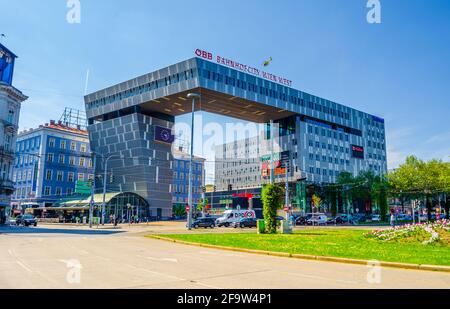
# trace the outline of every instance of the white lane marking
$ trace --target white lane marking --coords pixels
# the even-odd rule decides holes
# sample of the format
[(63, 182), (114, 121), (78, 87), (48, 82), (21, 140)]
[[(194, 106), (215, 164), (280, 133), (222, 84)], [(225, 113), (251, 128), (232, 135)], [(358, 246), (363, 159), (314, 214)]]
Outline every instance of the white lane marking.
[(159, 258), (147, 256), (142, 256), (138, 255), (137, 257), (155, 261), (167, 262), (178, 263), (178, 259), (174, 258)]

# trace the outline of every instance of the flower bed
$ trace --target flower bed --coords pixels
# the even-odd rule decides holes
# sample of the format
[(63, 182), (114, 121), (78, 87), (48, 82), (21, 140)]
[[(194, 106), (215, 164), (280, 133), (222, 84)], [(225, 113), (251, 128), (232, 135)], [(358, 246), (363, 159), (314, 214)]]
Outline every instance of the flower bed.
[[(400, 241), (408, 239), (414, 239), (418, 241), (422, 241), (422, 244), (426, 245), (434, 243), (440, 241), (441, 239), (440, 233), (450, 233), (450, 220), (440, 220), (432, 223), (410, 224), (404, 225), (392, 228), (381, 230), (376, 230), (366, 234), (366, 237), (373, 238), (382, 241)], [(422, 240), (425, 236), (427, 240)]]

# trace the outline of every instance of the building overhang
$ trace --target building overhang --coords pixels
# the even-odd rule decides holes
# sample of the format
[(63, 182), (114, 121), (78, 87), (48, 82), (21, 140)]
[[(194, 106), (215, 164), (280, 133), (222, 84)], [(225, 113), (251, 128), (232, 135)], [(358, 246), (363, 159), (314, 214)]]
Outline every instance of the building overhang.
[(139, 106), (143, 113), (160, 113), (177, 117), (192, 111), (192, 99), (187, 99), (187, 94), (192, 92), (200, 94), (200, 99), (195, 101), (195, 111), (203, 111), (257, 123), (266, 123), (272, 120), (282, 119), (296, 114), (296, 113), (257, 102), (204, 88), (199, 87), (191, 90), (178, 93), (142, 103)]

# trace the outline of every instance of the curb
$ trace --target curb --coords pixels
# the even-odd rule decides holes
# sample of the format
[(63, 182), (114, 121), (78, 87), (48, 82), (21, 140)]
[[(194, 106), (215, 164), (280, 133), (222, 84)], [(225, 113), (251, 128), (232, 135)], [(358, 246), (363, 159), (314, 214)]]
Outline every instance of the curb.
[[(356, 259), (325, 256), (320, 256), (301, 254), (294, 254), (283, 252), (275, 252), (260, 250), (240, 248), (198, 243), (179, 240), (164, 237), (155, 235), (146, 235), (145, 237), (151, 238), (164, 241), (176, 243), (193, 246), (215, 249), (230, 251), (247, 253), (290, 258), (309, 260), (323, 261), (350, 264), (365, 265), (369, 265), (371, 264), (369, 260)], [(413, 264), (394, 262), (378, 262), (378, 265), (384, 267), (417, 270), (427, 271), (446, 272), (450, 272), (450, 266), (431, 265), (421, 264)]]

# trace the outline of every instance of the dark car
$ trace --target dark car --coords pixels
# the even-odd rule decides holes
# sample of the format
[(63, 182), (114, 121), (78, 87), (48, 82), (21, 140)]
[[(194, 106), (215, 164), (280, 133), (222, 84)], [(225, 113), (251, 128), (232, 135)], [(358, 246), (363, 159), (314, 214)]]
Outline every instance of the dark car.
[(296, 218), (295, 223), (297, 225), (307, 225), (307, 222), (310, 218), (311, 220), (312, 214), (309, 214), (305, 216), (300, 216)]
[(30, 226), (37, 226), (37, 221), (35, 217), (31, 215), (27, 214), (25, 215), (21, 215), (16, 218), (16, 225), (21, 226), (19, 225)]
[(206, 228), (211, 227), (209, 228), (214, 228), (215, 226), (215, 219), (210, 217), (203, 217), (195, 220), (192, 225), (195, 228), (199, 228), (201, 227)]
[(252, 228), (257, 226), (257, 219), (253, 218), (243, 218), (238, 221), (233, 223), (233, 227), (237, 228), (238, 227), (242, 228), (249, 227), (247, 228)]

